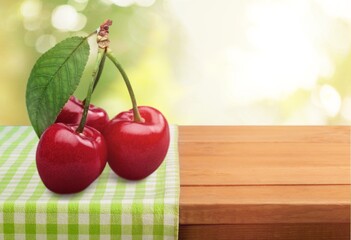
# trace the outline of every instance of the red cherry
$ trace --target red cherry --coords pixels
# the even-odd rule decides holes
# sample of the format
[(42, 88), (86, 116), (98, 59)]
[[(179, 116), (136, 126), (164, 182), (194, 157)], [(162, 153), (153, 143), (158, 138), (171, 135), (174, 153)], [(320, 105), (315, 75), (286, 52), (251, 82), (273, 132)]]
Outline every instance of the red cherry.
[(61, 123), (56, 123), (47, 128), (42, 135), (39, 142), (36, 154), (36, 161), (38, 172), (45, 186), (50, 190), (56, 193), (66, 194), (80, 192), (90, 185), (100, 174), (106, 165), (106, 159), (107, 153), (105, 140), (100, 132), (93, 128), (86, 126), (81, 134), (76, 131), (78, 125), (68, 125)]
[[(64, 106), (57, 118), (55, 122), (58, 123), (75, 124), (79, 124), (82, 117), (84, 106), (83, 102), (72, 95)], [(105, 110), (90, 104), (87, 119), (86, 125), (94, 128), (101, 132), (102, 132), (109, 120), (109, 118)]]
[(108, 154), (108, 163), (113, 171), (118, 175), (126, 179), (133, 180), (143, 179), (155, 171), (162, 163), (167, 153), (170, 141), (169, 128), (167, 121), (160, 111), (151, 107), (144, 107), (138, 107), (141, 116), (144, 120), (144, 122), (135, 122), (133, 118), (133, 111), (131, 110), (120, 113), (107, 124), (103, 133), (107, 144)]

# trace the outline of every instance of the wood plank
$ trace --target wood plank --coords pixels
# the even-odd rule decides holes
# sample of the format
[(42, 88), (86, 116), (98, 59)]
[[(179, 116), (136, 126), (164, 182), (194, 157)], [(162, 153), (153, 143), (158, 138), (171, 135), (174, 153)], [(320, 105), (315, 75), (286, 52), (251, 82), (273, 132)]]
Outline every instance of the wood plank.
[[(350, 141), (349, 137), (350, 127), (180, 127), (179, 145), (181, 172), (181, 185), (239, 185), (314, 184), (350, 184)], [(243, 136), (243, 141), (241, 141), (239, 136)]]
[(234, 157), (247, 156), (256, 157), (260, 155), (275, 157), (281, 157), (285, 155), (291, 155), (297, 158), (304, 158), (307, 156), (318, 156), (322, 158), (330, 158), (334, 156), (343, 157), (346, 161), (349, 151), (349, 143), (311, 143), (307, 142), (293, 143), (213, 143), (209, 142), (199, 143), (193, 142), (195, 143), (186, 142), (188, 143), (179, 143), (180, 152), (182, 156), (215, 156), (219, 157), (226, 156), (236, 156)]
[[(349, 167), (350, 164), (346, 161), (347, 157), (342, 155), (330, 157), (322, 157), (317, 155), (298, 158), (295, 156), (290, 154), (282, 155), (278, 157), (274, 157), (267, 155), (257, 155), (254, 157), (248, 155), (236, 156), (220, 156), (220, 158), (217, 156), (206, 156), (206, 166), (213, 167), (218, 167), (218, 159), (220, 159), (222, 166), (226, 166), (233, 169), (243, 167), (264, 167), (268, 166), (273, 167), (294, 167), (298, 166), (313, 167), (317, 166), (324, 167)], [(187, 160), (182, 162), (185, 167), (189, 169), (193, 169), (199, 167), (199, 164), (203, 162), (204, 156), (184, 156), (183, 154), (182, 158)]]
[[(302, 185), (321, 184), (350, 184), (350, 167), (301, 167), (297, 166), (293, 167), (242, 167), (234, 169), (226, 166), (219, 166), (212, 168), (204, 163), (203, 166), (196, 168), (185, 168), (186, 164), (181, 164), (182, 169), (180, 178), (182, 186), (193, 185), (199, 185), (197, 186), (208, 185), (221, 186), (226, 185), (230, 186), (235, 185), (294, 185), (298, 184)], [(204, 159), (205, 163), (208, 160)]]
[(179, 238), (181, 240), (256, 240), (298, 240), (350, 240), (350, 224), (342, 224), (250, 224), (228, 225), (180, 225)]
[(250, 224), (295, 223), (349, 223), (350, 217), (349, 219), (350, 204), (334, 205), (329, 206), (324, 204), (313, 204), (308, 206), (304, 204), (299, 204), (295, 205), (291, 204), (274, 204), (270, 205), (264, 204), (249, 204), (237, 205), (182, 205), (180, 208), (180, 223), (185, 225), (194, 224)]
[(318, 126), (269, 127), (251, 126), (230, 127), (226, 126), (187, 126), (179, 128), (180, 177), (181, 182), (180, 203), (180, 239), (327, 239), (350, 239), (350, 200), (351, 196), (350, 179), (350, 127)]
[(325, 186), (298, 186), (256, 186), (194, 187), (190, 187), (182, 186), (180, 197), (180, 224), (251, 224), (274, 223), (350, 223), (350, 199), (351, 193), (350, 186), (327, 185)]
[(199, 204), (218, 204), (222, 205), (233, 204), (256, 204), (260, 203), (265, 204), (304, 204), (308, 205), (313, 204), (324, 204), (328, 205), (337, 204), (347, 204), (351, 202), (351, 188), (347, 185), (312, 185), (308, 186), (296, 185), (290, 186), (210, 186), (201, 186), (196, 187), (190, 186), (182, 186), (182, 191), (180, 195), (180, 205)]
[(295, 142), (338, 143), (348, 143), (350, 137), (349, 132), (350, 130), (348, 126), (180, 126), (179, 129), (181, 133), (179, 138), (179, 142), (207, 142), (222, 143), (220, 142), (230, 143), (239, 142), (237, 143), (254, 142), (263, 142), (267, 143), (270, 142), (291, 143)]

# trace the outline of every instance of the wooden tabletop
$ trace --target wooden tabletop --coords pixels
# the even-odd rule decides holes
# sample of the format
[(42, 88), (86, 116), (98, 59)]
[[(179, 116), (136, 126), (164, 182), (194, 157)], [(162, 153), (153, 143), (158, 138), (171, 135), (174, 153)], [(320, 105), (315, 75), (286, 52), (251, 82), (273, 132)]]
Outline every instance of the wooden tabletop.
[(181, 126), (179, 131), (180, 177), (181, 182), (180, 203), (180, 239), (329, 239), (350, 239), (350, 200), (351, 196), (350, 179), (350, 126), (284, 126), (274, 127), (240, 126), (235, 127), (223, 126)]

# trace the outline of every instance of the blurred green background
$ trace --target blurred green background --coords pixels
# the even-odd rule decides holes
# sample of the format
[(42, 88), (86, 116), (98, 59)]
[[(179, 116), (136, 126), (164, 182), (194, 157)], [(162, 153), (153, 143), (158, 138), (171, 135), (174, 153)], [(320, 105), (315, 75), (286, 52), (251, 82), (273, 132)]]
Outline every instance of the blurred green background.
[[(1, 62), (0, 67), (0, 125), (29, 125), (25, 104), (25, 90), (28, 77), (32, 67), (39, 56), (60, 41), (72, 35), (86, 35), (95, 29), (108, 17), (114, 21), (110, 30), (111, 46), (130, 77), (139, 105), (151, 105), (162, 111), (171, 123), (183, 124), (296, 125), (350, 124), (351, 117), (351, 0), (308, 0), (304, 1), (282, 0), (277, 1), (241, 0), (84, 0), (27, 0), (23, 1), (1, 0), (0, 13), (3, 19), (0, 23)], [(119, 74), (111, 63), (107, 63), (99, 85), (93, 96), (92, 103), (105, 108), (111, 117), (131, 107), (127, 91)], [(84, 75), (75, 95), (82, 99), (86, 93), (96, 52), (96, 45), (91, 38), (91, 55)]]

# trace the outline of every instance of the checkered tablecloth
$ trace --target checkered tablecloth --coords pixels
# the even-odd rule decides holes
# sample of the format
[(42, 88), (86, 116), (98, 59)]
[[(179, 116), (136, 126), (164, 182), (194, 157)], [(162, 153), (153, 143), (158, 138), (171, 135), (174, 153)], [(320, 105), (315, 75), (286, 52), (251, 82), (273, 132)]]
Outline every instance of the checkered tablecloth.
[(170, 126), (171, 138), (171, 143), (166, 159), (157, 171), (144, 180), (136, 182), (127, 181), (117, 177), (107, 165), (101, 176), (91, 185), (81, 193), (69, 195), (56, 195), (45, 188), (38, 175), (35, 162), (35, 154), (38, 138), (31, 127), (15, 126), (0, 127), (0, 239), (151, 239), (178, 239), (179, 204), (179, 169), (177, 143), (177, 126)]

